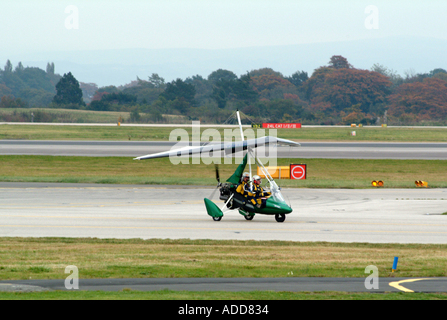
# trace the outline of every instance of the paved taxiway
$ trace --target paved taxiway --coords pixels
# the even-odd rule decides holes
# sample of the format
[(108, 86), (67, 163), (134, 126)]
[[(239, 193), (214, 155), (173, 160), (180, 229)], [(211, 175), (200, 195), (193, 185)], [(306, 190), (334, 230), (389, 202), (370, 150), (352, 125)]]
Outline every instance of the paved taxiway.
[[(172, 290), (201, 291), (253, 291), (257, 290), (272, 291), (305, 292), (328, 291), (363, 292), (447, 292), (447, 278), (392, 278), (378, 277), (378, 287), (369, 289), (365, 288), (365, 278), (303, 278), (289, 277), (287, 278), (160, 278), (114, 279), (79, 279), (79, 290), (120, 291), (124, 289), (129, 289), (141, 291)], [(0, 281), (0, 291), (28, 292), (52, 290), (65, 290), (65, 280), (17, 280), (15, 281)]]
[[(371, 189), (357, 190), (335, 189), (283, 189), (283, 194), (294, 210), (283, 223), (277, 223), (273, 216), (258, 215), (251, 221), (246, 221), (239, 213), (232, 211), (226, 214), (221, 222), (214, 222), (206, 213), (202, 198), (210, 196), (212, 189), (203, 187), (144, 186), (34, 183), (0, 183), (0, 237), (89, 237), (108, 238), (235, 239), (348, 242), (393, 243), (447, 243), (447, 216), (440, 214), (447, 211), (447, 189)], [(216, 194), (214, 200), (221, 206)]]
[[(277, 153), (278, 158), (341, 158), (364, 159), (429, 159), (447, 160), (447, 143), (393, 143), (371, 142), (300, 142), (302, 147), (279, 147), (271, 150)], [(172, 142), (136, 141), (50, 141), (16, 140), (0, 140), (0, 155), (43, 155), (66, 156), (114, 156), (135, 157), (158, 152), (169, 151), (176, 143)], [(269, 155), (269, 149), (259, 148), (260, 157)]]

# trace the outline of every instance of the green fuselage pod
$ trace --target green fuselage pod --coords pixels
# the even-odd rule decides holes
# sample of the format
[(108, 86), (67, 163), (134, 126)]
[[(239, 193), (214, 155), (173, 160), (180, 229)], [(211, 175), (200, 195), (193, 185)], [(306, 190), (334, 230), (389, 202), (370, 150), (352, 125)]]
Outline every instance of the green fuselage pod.
[(279, 201), (275, 201), (275, 199), (271, 197), (266, 200), (266, 205), (264, 208), (260, 209), (256, 208), (256, 212), (262, 214), (274, 215), (277, 214), (287, 214), (292, 212), (292, 211), (291, 207), (286, 204), (285, 202)]
[(241, 215), (246, 216), (253, 216), (256, 214), (253, 212), (247, 212), (241, 209), (238, 210)]
[(220, 209), (215, 203), (210, 200), (206, 198), (204, 198), (204, 200), (208, 215), (209, 215), (214, 218), (218, 218), (223, 216), (223, 212)]

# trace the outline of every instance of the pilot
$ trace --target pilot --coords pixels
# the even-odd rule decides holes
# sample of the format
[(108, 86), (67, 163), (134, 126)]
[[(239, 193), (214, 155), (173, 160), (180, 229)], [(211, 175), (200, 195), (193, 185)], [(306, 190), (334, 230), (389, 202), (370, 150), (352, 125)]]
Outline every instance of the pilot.
[(237, 186), (236, 192), (240, 194), (245, 197), (247, 197), (247, 193), (250, 189), (250, 185), (249, 178), (250, 180), (250, 175), (248, 172), (244, 172), (241, 179), (241, 183)]
[(271, 195), (271, 192), (264, 189), (261, 186), (262, 181), (260, 176), (256, 175), (254, 176), (253, 177), (253, 191), (248, 193), (248, 196), (251, 197), (251, 202), (259, 208), (264, 207), (265, 207), (266, 197)]
[(254, 207), (255, 203), (252, 204), (252, 196), (248, 196), (252, 193), (250, 193), (251, 188), (250, 183), (250, 175), (248, 172), (244, 172), (241, 178), (241, 183), (237, 186), (236, 191), (234, 194), (234, 200), (237, 203), (247, 211), (250, 212), (255, 212), (255, 211)]

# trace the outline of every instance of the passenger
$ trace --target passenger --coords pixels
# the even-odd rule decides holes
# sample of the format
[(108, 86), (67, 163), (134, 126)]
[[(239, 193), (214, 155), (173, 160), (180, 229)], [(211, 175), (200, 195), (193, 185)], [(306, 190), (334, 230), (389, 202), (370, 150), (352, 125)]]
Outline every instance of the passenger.
[(248, 193), (248, 196), (251, 197), (250, 201), (259, 208), (264, 207), (265, 207), (266, 197), (271, 195), (271, 192), (264, 189), (261, 186), (262, 181), (260, 176), (256, 175), (254, 176), (253, 177), (253, 191)]

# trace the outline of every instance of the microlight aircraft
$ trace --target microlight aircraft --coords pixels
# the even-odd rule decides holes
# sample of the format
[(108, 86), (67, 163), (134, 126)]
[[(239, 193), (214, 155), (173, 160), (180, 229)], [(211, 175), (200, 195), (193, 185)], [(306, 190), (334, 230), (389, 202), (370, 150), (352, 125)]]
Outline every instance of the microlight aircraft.
[[(244, 158), (232, 176), (223, 183), (220, 182), (220, 177), (217, 165), (216, 170), (217, 187), (210, 197), (212, 198), (216, 190), (220, 189), (220, 194), (219, 198), (224, 201), (224, 205), (220, 208), (210, 199), (204, 197), (205, 206), (208, 214), (212, 217), (214, 221), (220, 221), (226, 212), (230, 210), (238, 209), (239, 213), (244, 216), (246, 220), (252, 220), (256, 214), (274, 215), (277, 222), (284, 222), (287, 214), (291, 213), (292, 209), (286, 202), (281, 193), (280, 189), (265, 167), (253, 151), (254, 148), (270, 145), (283, 145), (295, 147), (301, 145), (296, 142), (271, 136), (267, 136), (254, 139), (244, 140), (243, 132), (239, 112), (237, 111), (237, 115), (242, 141), (228, 143), (212, 144), (192, 147), (188, 146), (182, 148), (138, 157), (133, 160), (142, 160), (166, 157), (189, 156), (196, 154), (206, 154), (212, 152), (224, 151), (227, 154), (233, 154), (240, 151), (246, 151)], [(236, 193), (236, 189), (241, 180), (245, 168), (248, 162), (249, 167), (250, 181), (252, 180), (251, 157), (256, 162), (269, 184), (271, 195), (265, 198), (260, 207), (252, 205), (245, 197), (240, 194)]]

